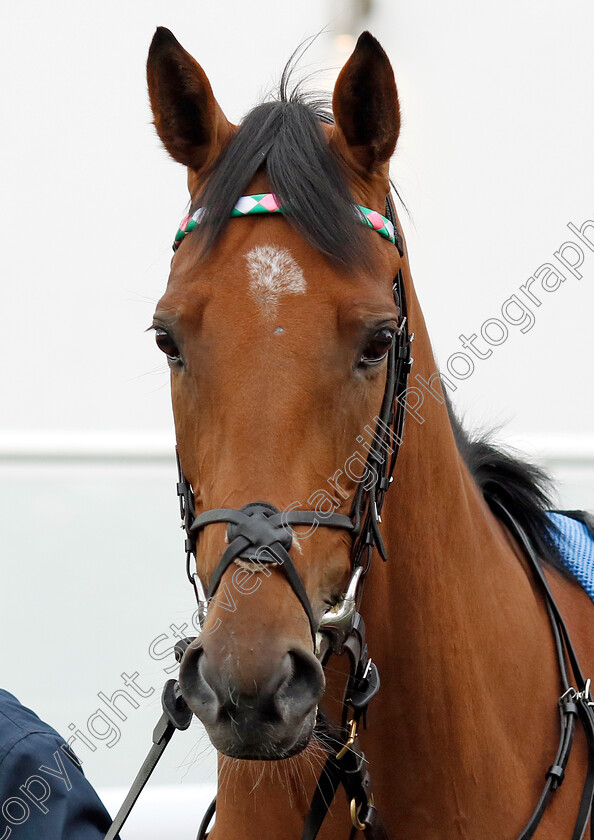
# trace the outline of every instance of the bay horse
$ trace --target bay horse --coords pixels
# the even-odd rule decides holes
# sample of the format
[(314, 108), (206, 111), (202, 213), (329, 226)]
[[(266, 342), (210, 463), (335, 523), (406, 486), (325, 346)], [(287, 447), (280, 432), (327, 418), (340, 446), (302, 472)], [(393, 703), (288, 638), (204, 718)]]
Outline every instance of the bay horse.
[[(533, 836), (525, 831), (549, 773), (557, 787), (563, 772), (555, 768), (562, 683), (554, 633), (541, 581), (527, 555), (537, 554), (570, 632), (578, 658), (588, 674), (594, 673), (594, 610), (586, 593), (560, 569), (547, 534), (547, 496), (540, 471), (464, 432), (448, 404), (413, 283), (399, 220), (390, 209), (389, 163), (399, 138), (400, 112), (393, 70), (380, 44), (368, 33), (362, 34), (334, 87), (331, 116), (284, 80), (277, 100), (255, 107), (238, 128), (226, 119), (204, 71), (167, 29), (158, 28), (149, 50), (148, 85), (156, 130), (170, 156), (187, 167), (191, 208), (178, 233), (169, 281), (154, 315), (155, 340), (169, 361), (182, 493), (190, 510), (188, 558), (204, 620), (202, 634), (185, 649), (180, 672), (181, 694), (219, 752), (218, 797), (211, 840), (302, 839), (315, 796), (325, 816), (318, 837), (327, 840), (361, 835), (409, 840), (499, 840)], [(339, 636), (334, 616), (352, 616), (366, 578), (360, 612), (366, 624), (365, 691), (374, 696), (367, 719), (340, 721), (349, 657), (319, 655), (325, 626)], [(565, 778), (535, 832), (540, 840), (572, 838), (588, 764), (588, 740), (578, 726)], [(362, 788), (373, 778), (373, 797), (322, 803), (327, 763), (349, 753)], [(414, 376), (400, 393), (394, 372), (408, 366), (414, 330)], [(398, 457), (392, 488), (387, 466), (381, 466), (377, 442)], [(569, 695), (570, 716), (590, 699), (587, 688)], [(444, 280), (454, 267), (444, 255)]]

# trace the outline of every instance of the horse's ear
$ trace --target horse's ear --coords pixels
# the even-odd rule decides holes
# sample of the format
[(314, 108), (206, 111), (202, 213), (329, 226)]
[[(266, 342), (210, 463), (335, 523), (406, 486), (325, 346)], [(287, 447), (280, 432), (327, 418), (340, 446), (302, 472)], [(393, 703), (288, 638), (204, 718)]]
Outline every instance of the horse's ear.
[(400, 115), (398, 97), (393, 71), (387, 55), (377, 40), (368, 32), (364, 32), (358, 39), (355, 49), (338, 77), (333, 94), (333, 109), (335, 120), (335, 132), (334, 141), (348, 160), (369, 171), (377, 170), (388, 162), (395, 149), (400, 127)]
[(231, 135), (233, 128), (224, 115), (214, 96), (208, 79), (202, 68), (183, 48), (167, 28), (158, 27), (153, 38), (149, 51), (147, 65), (147, 75), (150, 100), (157, 132), (164, 145), (173, 158), (197, 172), (213, 160)]

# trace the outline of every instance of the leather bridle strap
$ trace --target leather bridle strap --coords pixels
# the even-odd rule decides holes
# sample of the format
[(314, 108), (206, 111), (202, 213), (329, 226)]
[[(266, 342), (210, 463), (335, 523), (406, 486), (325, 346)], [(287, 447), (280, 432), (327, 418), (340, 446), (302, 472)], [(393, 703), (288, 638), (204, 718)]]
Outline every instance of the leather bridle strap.
[[(541, 565), (523, 529), (502, 503), (493, 499), (494, 512), (508, 527), (520, 545), (543, 591), (548, 612), (564, 691), (559, 700), (561, 730), (558, 748), (554, 759), (546, 774), (546, 782), (533, 814), (517, 840), (532, 840), (540, 824), (552, 795), (562, 785), (573, 742), (576, 723), (579, 719), (584, 729), (588, 748), (588, 764), (577, 818), (571, 840), (583, 840), (590, 819), (590, 838), (594, 840), (594, 820), (592, 816), (594, 797), (594, 701), (592, 697), (590, 680), (584, 678), (569, 632), (553, 596)], [(351, 803), (351, 812), (368, 838), (378, 840), (387, 836), (377, 817), (371, 796), (369, 775), (365, 767), (365, 760), (356, 737), (348, 740), (348, 751), (336, 751), (331, 745), (336, 736), (326, 737), (329, 755), (321, 774), (306, 820), (302, 840), (315, 840), (329, 809), (338, 787), (342, 784)], [(380, 684), (366, 696), (364, 691), (360, 702), (354, 689), (353, 670), (358, 664), (369, 662), (362, 619), (357, 615), (360, 622), (345, 644), (351, 660), (351, 676), (345, 693), (344, 710), (355, 707), (349, 720), (343, 711), (342, 740), (347, 734), (357, 732), (357, 726), (348, 728), (352, 721), (358, 722)], [(578, 689), (571, 687), (565, 659), (569, 661)]]
[[(580, 720), (584, 729), (588, 751), (588, 763), (577, 820), (571, 840), (583, 840), (592, 812), (594, 797), (594, 703), (591, 692), (591, 681), (584, 678), (568, 629), (556, 603), (541, 565), (524, 530), (499, 500), (492, 498), (491, 503), (496, 514), (510, 530), (519, 543), (543, 592), (551, 624), (557, 657), (564, 691), (559, 700), (561, 719), (561, 732), (559, 746), (553, 763), (547, 772), (545, 785), (535, 810), (518, 840), (530, 840), (534, 835), (543, 817), (552, 793), (560, 787), (565, 777), (565, 771), (572, 745), (576, 721)], [(569, 660), (577, 688), (570, 684), (565, 660)], [(594, 820), (592, 820), (590, 836), (594, 840)]]
[[(371, 445), (368, 449), (368, 465), (378, 475), (374, 484), (368, 491), (362, 481), (357, 488), (351, 510), (351, 516), (355, 524), (355, 534), (360, 533), (353, 550), (354, 566), (362, 564), (365, 553), (369, 564), (372, 547), (376, 547), (382, 560), (387, 560), (387, 554), (380, 531), (381, 515), (386, 492), (391, 484), (403, 434), (406, 410), (406, 397), (408, 380), (413, 361), (411, 353), (411, 345), (414, 339), (414, 333), (409, 333), (406, 297), (402, 271), (400, 269), (394, 279), (392, 290), (396, 307), (399, 313), (399, 322), (396, 335), (387, 360), (386, 386)], [(385, 208), (388, 218), (394, 214), (389, 200)]]
[(366, 836), (372, 840), (382, 840), (387, 838), (374, 804), (368, 764), (359, 742), (358, 729), (361, 721), (365, 722), (369, 703), (380, 689), (379, 672), (369, 656), (363, 618), (357, 612), (353, 628), (343, 647), (349, 658), (350, 672), (343, 699), (342, 726), (333, 728), (323, 713), (318, 713), (316, 735), (328, 751), (328, 757), (321, 772), (305, 823), (301, 840), (315, 840), (326, 817), (338, 788), (343, 785), (349, 803), (353, 829), (365, 830)]
[[(294, 533), (291, 526), (331, 527), (348, 531), (353, 536), (352, 559), (352, 579), (360, 585), (354, 587), (353, 606), (360, 603), (363, 582), (375, 545), (384, 561), (388, 558), (379, 528), (384, 497), (391, 482), (404, 424), (406, 385), (412, 362), (410, 347), (414, 335), (409, 334), (403, 276), (400, 269), (393, 283), (393, 295), (399, 314), (398, 328), (388, 354), (385, 391), (372, 443), (368, 447), (367, 467), (376, 472), (375, 482), (371, 486), (361, 480), (355, 494), (350, 516), (334, 513), (291, 510), (281, 512), (267, 503), (251, 503), (240, 510), (226, 509), (210, 510), (195, 516), (193, 491), (184, 474), (176, 451), (179, 478), (177, 486), (181, 516), (186, 533), (185, 549), (187, 575), (195, 590), (201, 624), (204, 620), (208, 601), (215, 595), (224, 574), (234, 561), (247, 561), (249, 571), (272, 564), (283, 572), (307, 616), (315, 649), (317, 625), (307, 593), (289, 554)], [(347, 650), (351, 660), (351, 672), (343, 709), (343, 729), (350, 726), (345, 746), (328, 761), (340, 762), (340, 780), (351, 799), (353, 823), (368, 828), (370, 838), (377, 823), (376, 814), (369, 796), (370, 783), (363, 755), (359, 748), (356, 727), (369, 702), (379, 687), (377, 669), (368, 656), (364, 638), (364, 624), (356, 611), (353, 625), (338, 630), (333, 648)], [(211, 578), (206, 593), (196, 571), (192, 571), (192, 560), (196, 555), (196, 542), (199, 534), (207, 525), (227, 522), (227, 546)], [(108, 840), (115, 837), (162, 752), (151, 751), (108, 835)], [(386, 202), (387, 232), (392, 227), (391, 239), (402, 257), (404, 249), (389, 196)], [(167, 729), (167, 743), (176, 728), (185, 728), (172, 720), (169, 707), (163, 699), (164, 715), (173, 725)], [(198, 838), (205, 837), (215, 806), (214, 802), (201, 825)], [(180, 660), (183, 652), (175, 647)], [(382, 229), (371, 225), (383, 235)]]

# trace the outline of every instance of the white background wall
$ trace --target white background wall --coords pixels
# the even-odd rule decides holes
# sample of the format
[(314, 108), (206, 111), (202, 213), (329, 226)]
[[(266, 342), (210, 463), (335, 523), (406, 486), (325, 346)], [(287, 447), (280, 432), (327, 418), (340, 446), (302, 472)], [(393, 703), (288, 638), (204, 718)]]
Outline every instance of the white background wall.
[[(143, 64), (155, 25), (166, 24), (202, 63), (229, 118), (236, 121), (277, 80), (286, 58), (303, 38), (327, 26), (305, 62), (336, 69), (345, 56), (334, 38), (346, 28), (339, 13), (346, 3), (315, 0), (203, 3), (196, 0), (83, 3), (34, 1), (3, 5), (0, 60), (2, 131), (0, 227), (2, 278), (2, 399), (0, 417), (1, 682), (67, 734), (69, 723), (82, 728), (99, 705), (97, 694), (122, 688), (121, 672), (139, 672), (139, 684), (156, 692), (127, 713), (117, 745), (78, 749), (90, 779), (101, 786), (127, 785), (143, 755), (158, 714), (164, 663), (148, 656), (150, 641), (191, 617), (192, 597), (183, 572), (182, 539), (178, 532), (167, 370), (145, 329), (167, 278), (171, 241), (186, 203), (185, 172), (162, 151), (150, 123)], [(457, 336), (478, 331), (486, 319), (499, 316), (502, 303), (570, 236), (566, 225), (594, 217), (594, 120), (592, 103), (594, 7), (584, 0), (438, 3), (376, 0), (368, 25), (392, 57), (401, 97), (403, 128), (392, 171), (412, 215), (403, 215), (413, 270), (440, 362), (462, 348)], [(535, 324), (526, 334), (511, 326), (509, 338), (457, 390), (456, 401), (474, 423), (509, 422), (507, 434), (545, 458), (562, 480), (561, 502), (594, 507), (593, 391), (591, 381), (594, 252), (586, 252), (581, 281), (571, 277), (533, 309)], [(197, 726), (192, 734), (179, 735), (156, 780), (162, 784), (193, 785), (213, 778), (208, 745)]]

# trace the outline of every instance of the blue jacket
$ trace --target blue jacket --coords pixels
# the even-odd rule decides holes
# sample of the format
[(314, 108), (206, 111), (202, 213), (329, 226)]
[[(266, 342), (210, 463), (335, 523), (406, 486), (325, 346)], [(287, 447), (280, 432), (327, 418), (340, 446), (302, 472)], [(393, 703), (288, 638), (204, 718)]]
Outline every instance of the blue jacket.
[(103, 840), (111, 821), (109, 816), (97, 794), (85, 777), (75, 755), (70, 751), (63, 738), (29, 709), (21, 705), (13, 695), (0, 688), (0, 840)]

